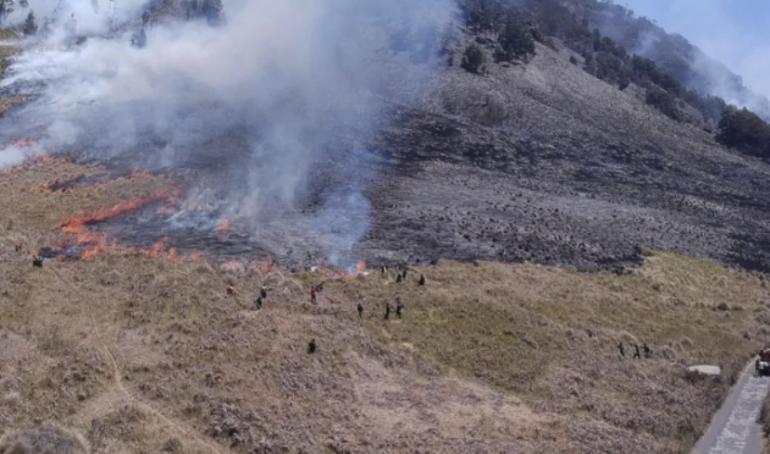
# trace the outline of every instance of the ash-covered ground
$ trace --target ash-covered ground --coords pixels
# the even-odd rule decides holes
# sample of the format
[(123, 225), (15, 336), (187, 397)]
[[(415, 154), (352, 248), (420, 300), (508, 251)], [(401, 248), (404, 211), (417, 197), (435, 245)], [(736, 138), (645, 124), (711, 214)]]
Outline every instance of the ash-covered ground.
[[(323, 254), (350, 222), (365, 226), (359, 239), (343, 238), (354, 246), (342, 263), (363, 259), (372, 264), (423, 263), (438, 259), (525, 261), (558, 264), (583, 270), (613, 269), (637, 263), (643, 247), (713, 258), (755, 270), (770, 270), (770, 165), (760, 160), (743, 156), (717, 145), (711, 133), (673, 122), (645, 105), (633, 85), (623, 91), (596, 79), (569, 63), (569, 53), (538, 47), (538, 56), (526, 65), (489, 65), (487, 75), (472, 75), (453, 65), (442, 72), (417, 108), (393, 113), (376, 138), (365, 145), (329, 155), (338, 161), (316, 162), (307, 189), (296, 209), (268, 211), (255, 227), (240, 226), (236, 220), (226, 236), (214, 229), (215, 219), (193, 223), (158, 217), (152, 209), (113, 221), (108, 227), (117, 236), (129, 242), (148, 245), (167, 234), (176, 248), (200, 250), (221, 258), (252, 255), (269, 256), (290, 266), (309, 266), (328, 259)], [(177, 172), (183, 182), (218, 181), (237, 171), (237, 162), (215, 166), (202, 162)], [(324, 208), (346, 193), (346, 181), (354, 181), (351, 192), (362, 185), (371, 210), (339, 204), (332, 219), (320, 215)]]
[(581, 269), (612, 268), (636, 262), (642, 247), (677, 251), (689, 255), (704, 256), (756, 270), (770, 270), (770, 195), (770, 167), (766, 162), (741, 156), (716, 144), (711, 133), (671, 121), (646, 106), (633, 85), (623, 92), (590, 76), (569, 62), (569, 52), (558, 53), (541, 46), (535, 59), (527, 65), (509, 66), (489, 65), (486, 75), (471, 75), (458, 68), (449, 69), (440, 80), (441, 89), (425, 101), (424, 108), (408, 115), (388, 130), (381, 141), (393, 164), (385, 179), (370, 192), (374, 201), (374, 227), (360, 249), (373, 258), (413, 261), (446, 257), (461, 259), (485, 258), (510, 261), (528, 260), (571, 266)]
[[(770, 164), (721, 147), (711, 132), (669, 119), (645, 103), (645, 90), (632, 83), (622, 91), (582, 70), (582, 58), (554, 40), (552, 47), (537, 44), (536, 55), (528, 63), (493, 63), (494, 42), (452, 26), (453, 2), (433, 0), (433, 16), (408, 1), (391, 6), (372, 1), (363, 9), (350, 2), (340, 21), (355, 39), (337, 40), (337, 27), (326, 27), (326, 20), (339, 14), (307, 16), (307, 23), (319, 26), (313, 44), (281, 33), (282, 27), (255, 28), (249, 17), (265, 18), (258, 7), (244, 1), (225, 23), (213, 28), (201, 22), (174, 22), (150, 28), (147, 47), (133, 48), (120, 36), (84, 40), (75, 46), (50, 40), (16, 53), (0, 86), (0, 95), (27, 101), (6, 113), (0, 122), (0, 141), (9, 144), (39, 139), (35, 153), (69, 153), (78, 161), (105, 164), (114, 175), (139, 168), (173, 175), (182, 190), (173, 209), (151, 205), (92, 226), (125, 243), (148, 247), (161, 239), (181, 252), (197, 251), (217, 259), (270, 257), (291, 269), (323, 264), (352, 269), (360, 259), (372, 265), (426, 263), (438, 259), (532, 261), (586, 270), (619, 268), (638, 263), (642, 248), (670, 250), (760, 270), (770, 270)], [(481, 74), (468, 73), (459, 65), (471, 39), (487, 56)], [(304, 8), (270, 9), (272, 23), (294, 23)], [(177, 46), (194, 42), (203, 49), (188, 61), (176, 61)], [(259, 52), (221, 52), (245, 35)], [(393, 20), (373, 23), (374, 31), (358, 27), (362, 20), (384, 14)], [(224, 79), (216, 66), (244, 69)], [(20, 158), (29, 153), (10, 145), (3, 153)], [(270, 50), (254, 43), (277, 42)], [(90, 181), (58, 182), (86, 186)], [(452, 40), (439, 38), (453, 29)], [(413, 24), (409, 34), (399, 24)], [(307, 57), (297, 66), (297, 52)]]

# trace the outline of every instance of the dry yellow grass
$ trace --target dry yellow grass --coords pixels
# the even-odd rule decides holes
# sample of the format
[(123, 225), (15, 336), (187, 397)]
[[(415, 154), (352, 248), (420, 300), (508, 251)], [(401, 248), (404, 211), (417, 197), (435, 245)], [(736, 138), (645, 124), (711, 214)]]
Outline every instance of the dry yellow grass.
[[(445, 263), (440, 266), (413, 271), (430, 275), (431, 285), (411, 290), (407, 296), (397, 284), (382, 286), (378, 280), (361, 280), (346, 285), (352, 293), (377, 302), (389, 301), (394, 305), (398, 295), (407, 303), (409, 316), (400, 322), (387, 324), (371, 321), (368, 326), (386, 342), (409, 344), (442, 363), (484, 378), (503, 388), (520, 392), (527, 391), (533, 378), (540, 376), (552, 361), (568, 359), (569, 353), (559, 350), (563, 336), (583, 336), (589, 332), (606, 339), (605, 348), (613, 350), (622, 338), (636, 339), (639, 345), (646, 342), (659, 351), (667, 347), (676, 348), (685, 339), (688, 356), (694, 361), (725, 363), (725, 359), (749, 349), (743, 335), (768, 296), (763, 280), (758, 276), (731, 270), (708, 260), (688, 258), (666, 253), (657, 253), (646, 258), (643, 266), (620, 276), (609, 273), (584, 274), (532, 264), (512, 265), (483, 262), (474, 267), (458, 263)], [(729, 305), (729, 311), (716, 310), (721, 302)], [(374, 310), (381, 314), (381, 305)]]
[[(417, 449), (448, 452), (685, 452), (717, 405), (729, 382), (689, 381), (682, 370), (691, 363), (716, 363), (734, 372), (767, 337), (769, 293), (761, 276), (731, 270), (713, 262), (665, 253), (650, 253), (641, 267), (623, 275), (578, 273), (534, 264), (452, 263), (414, 269), (403, 284), (377, 271), (350, 281), (331, 280), (318, 273), (236, 273), (210, 264), (185, 259), (174, 261), (122, 254), (102, 255), (91, 261), (47, 261), (43, 269), (31, 268), (30, 252), (62, 240), (62, 218), (173, 188), (173, 181), (161, 176), (136, 176), (57, 194), (40, 190), (46, 184), (102, 171), (59, 160), (43, 159), (0, 176), (0, 383), (0, 436), (10, 440), (50, 422), (67, 430), (94, 452), (244, 452), (276, 450), (402, 452)], [(381, 320), (385, 303), (398, 297), (407, 305), (404, 319)], [(652, 359), (632, 360), (633, 342), (650, 344)], [(254, 309), (253, 298), (262, 284), (270, 288), (263, 310)], [(326, 281), (317, 306), (308, 303), (308, 288)], [(319, 353), (310, 356), (304, 351), (310, 338), (318, 339)], [(354, 304), (365, 301), (365, 319), (358, 321)], [(628, 356), (621, 359), (615, 346), (623, 340)], [(18, 254), (13, 246), (22, 239), (29, 248)], [(421, 272), (429, 278), (425, 288), (415, 282)]]
[(14, 30), (7, 28), (3, 28), (1, 29), (0, 30), (0, 41), (6, 41), (18, 38), (20, 37), (20, 34)]

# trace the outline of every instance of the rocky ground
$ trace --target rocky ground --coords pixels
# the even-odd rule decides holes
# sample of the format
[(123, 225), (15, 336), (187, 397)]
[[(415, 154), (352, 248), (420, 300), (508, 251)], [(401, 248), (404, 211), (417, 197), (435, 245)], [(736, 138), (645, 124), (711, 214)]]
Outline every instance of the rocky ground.
[[(400, 284), (391, 270), (341, 280), (331, 271), (291, 273), (280, 269), (241, 263), (214, 264), (188, 257), (149, 257), (147, 252), (121, 248), (88, 260), (52, 259), (33, 269), (30, 254), (45, 246), (65, 244), (74, 239), (61, 231), (62, 220), (85, 211), (92, 212), (171, 187), (167, 177), (138, 174), (57, 191), (46, 190), (52, 183), (83, 175), (99, 175), (103, 169), (43, 158), (0, 176), (0, 357), (0, 453), (233, 452), (685, 452), (699, 436), (736, 373), (770, 333), (770, 292), (764, 278), (711, 262), (664, 253), (647, 253), (641, 267), (621, 273), (581, 273), (534, 264), (440, 262), (434, 266), (414, 267)], [(721, 382), (688, 377), (684, 367), (694, 363), (717, 363), (726, 371)], [(405, 317), (383, 320), (384, 306), (398, 298), (406, 305)], [(634, 343), (651, 347), (651, 358), (632, 359)], [(261, 310), (255, 307), (254, 299), (263, 284), (269, 292)], [(316, 305), (309, 302), (309, 287), (324, 284)], [(361, 301), (366, 309), (359, 321), (354, 306)], [(316, 339), (317, 353), (307, 353), (309, 340)], [(427, 275), (427, 286), (418, 286), (418, 274)], [(622, 341), (627, 356), (621, 357), (616, 345)]]
[(765, 192), (770, 178), (770, 165), (718, 146), (711, 133), (670, 120), (645, 104), (640, 90), (632, 84), (625, 91), (594, 78), (569, 61), (570, 53), (539, 46), (531, 63), (515, 65), (487, 63), (485, 75), (470, 74), (459, 67), (460, 54), (454, 57), (454, 64), (433, 83), (438, 89), (424, 99), (423, 107), (400, 117), (377, 144), (393, 165), (383, 180), (370, 191), (375, 207), (373, 228), (360, 251), (374, 260), (412, 261), (445, 257), (461, 259), (485, 258), (508, 261), (530, 260), (585, 269), (612, 268), (638, 262), (640, 245), (711, 258), (757, 270), (769, 270), (768, 252), (770, 200)]

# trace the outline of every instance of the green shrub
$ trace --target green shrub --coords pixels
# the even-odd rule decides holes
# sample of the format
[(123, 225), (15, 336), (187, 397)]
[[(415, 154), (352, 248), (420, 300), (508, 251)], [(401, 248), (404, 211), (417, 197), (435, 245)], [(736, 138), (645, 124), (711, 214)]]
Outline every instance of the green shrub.
[(667, 116), (677, 121), (682, 121), (684, 117), (682, 112), (679, 107), (677, 98), (668, 92), (656, 87), (650, 87), (647, 92), (646, 99), (647, 104), (652, 106)]
[(465, 0), (461, 5), (462, 10), (468, 27), (475, 32), (482, 32), (495, 31), (498, 27), (499, 21), (503, 16), (503, 7), (499, 0)]
[(717, 136), (717, 140), (724, 145), (736, 148), (749, 154), (764, 157), (770, 157), (770, 125), (755, 114), (747, 109), (739, 109), (731, 107), (724, 112), (719, 123), (719, 132)]
[(26, 35), (33, 35), (37, 33), (38, 27), (34, 12), (30, 11), (25, 20), (22, 28), (22, 32)]
[(464, 51), (461, 67), (470, 73), (479, 74), (483, 73), (483, 68), (485, 61), (485, 55), (481, 48), (475, 44), (470, 44)]
[(531, 55), (535, 55), (535, 44), (532, 35), (519, 21), (512, 17), (507, 19), (498, 39), (500, 47), (496, 55), (498, 61), (512, 61), (516, 59), (526, 60)]

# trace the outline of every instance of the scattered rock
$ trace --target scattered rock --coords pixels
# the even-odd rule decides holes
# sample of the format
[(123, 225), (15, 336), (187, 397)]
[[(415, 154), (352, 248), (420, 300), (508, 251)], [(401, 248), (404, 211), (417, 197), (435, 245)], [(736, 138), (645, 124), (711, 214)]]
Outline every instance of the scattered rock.
[(721, 377), (721, 369), (719, 366), (709, 365), (695, 365), (687, 368), (688, 375), (695, 375), (716, 377)]

